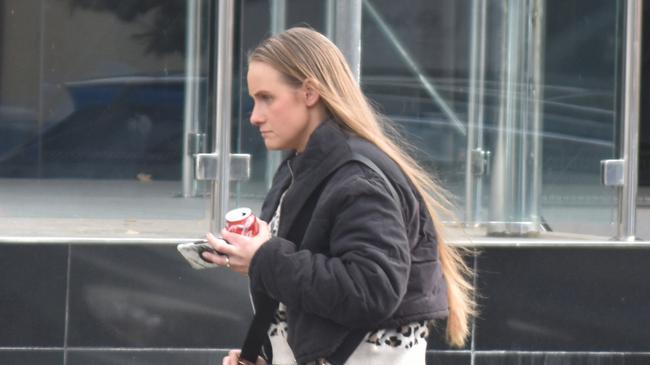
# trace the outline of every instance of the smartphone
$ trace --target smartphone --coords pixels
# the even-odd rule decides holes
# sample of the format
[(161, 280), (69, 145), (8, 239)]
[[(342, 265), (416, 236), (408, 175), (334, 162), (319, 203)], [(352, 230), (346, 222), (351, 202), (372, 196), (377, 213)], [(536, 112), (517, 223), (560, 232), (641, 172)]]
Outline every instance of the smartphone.
[[(207, 240), (200, 240), (191, 242), (177, 244), (177, 249), (179, 252), (193, 268), (198, 270), (200, 269), (213, 268), (218, 267), (218, 265), (205, 260), (202, 256), (202, 252), (210, 252), (219, 255), (219, 253), (209, 244)], [(225, 243), (227, 241), (221, 240)]]

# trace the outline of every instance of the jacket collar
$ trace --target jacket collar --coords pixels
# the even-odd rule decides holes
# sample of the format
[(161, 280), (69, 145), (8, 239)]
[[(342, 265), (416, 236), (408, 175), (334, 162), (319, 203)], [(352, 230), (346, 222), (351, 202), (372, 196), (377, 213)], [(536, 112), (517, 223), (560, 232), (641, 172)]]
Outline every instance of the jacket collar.
[(306, 174), (314, 174), (318, 175), (318, 171), (322, 172), (322, 164), (335, 159), (348, 150), (346, 134), (335, 120), (328, 119), (315, 129), (302, 153), (297, 153), (290, 160), (290, 164), (294, 174), (295, 179), (301, 178)]
[(351, 152), (347, 142), (348, 137), (336, 121), (330, 119), (322, 123), (312, 134), (303, 153), (296, 155), (288, 160), (293, 176), (293, 182), (287, 191), (284, 198), (282, 216), (278, 234), (284, 238), (300, 213), (304, 205), (311, 195), (331, 173), (351, 158)]

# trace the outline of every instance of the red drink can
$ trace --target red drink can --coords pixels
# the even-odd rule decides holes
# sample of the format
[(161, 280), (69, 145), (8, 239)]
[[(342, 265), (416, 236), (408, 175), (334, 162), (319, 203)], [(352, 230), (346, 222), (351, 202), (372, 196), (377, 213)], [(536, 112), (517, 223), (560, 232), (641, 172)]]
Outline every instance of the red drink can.
[(226, 213), (225, 217), (226, 223), (226, 229), (227, 231), (250, 237), (256, 236), (259, 232), (259, 225), (256, 216), (253, 214), (251, 208), (240, 208), (234, 209)]

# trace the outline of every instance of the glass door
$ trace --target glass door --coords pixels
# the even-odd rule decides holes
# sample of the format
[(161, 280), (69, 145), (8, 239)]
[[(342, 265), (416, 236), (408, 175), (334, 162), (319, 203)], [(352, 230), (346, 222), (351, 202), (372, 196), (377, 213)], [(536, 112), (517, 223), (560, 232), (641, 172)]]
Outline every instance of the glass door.
[[(477, 236), (546, 236), (562, 239), (606, 239), (616, 235), (617, 191), (601, 183), (600, 160), (616, 158), (622, 115), (621, 109), (625, 14), (623, 1), (522, 1), (456, 0), (413, 1), (408, 8), (389, 0), (360, 0), (361, 16), (355, 21), (360, 22), (360, 83), (366, 94), (401, 130), (419, 163), (437, 177), (455, 198), (457, 217), (448, 223)], [(252, 105), (246, 89), (246, 53), (264, 38), (288, 26), (307, 25), (336, 39), (336, 10), (352, 1), (238, 1), (235, 17), (236, 42), (233, 69), (233, 116), (231, 126), (231, 152), (251, 154), (251, 172), (249, 181), (229, 183), (229, 207), (249, 206), (257, 212), (282, 154), (267, 152), (257, 131), (248, 121)]]
[(262, 40), (272, 34), (278, 33), (290, 25), (308, 25), (321, 32), (326, 33), (327, 21), (332, 16), (331, 1), (299, 1), (269, 0), (267, 1), (236, 1), (236, 7), (233, 11), (234, 20), (234, 46), (232, 72), (232, 121), (230, 125), (230, 135), (231, 153), (250, 155), (250, 174), (248, 179), (229, 182), (229, 201), (226, 209), (237, 207), (250, 207), (254, 212), (258, 213), (275, 171), (283, 157), (283, 152), (267, 150), (257, 128), (251, 125), (249, 119), (253, 105), (246, 86), (247, 52), (252, 49)]
[(601, 183), (600, 160), (616, 158), (622, 115), (622, 65), (624, 61), (625, 17), (623, 1), (527, 1), (453, 0), (413, 1), (408, 8), (386, 0), (364, 0), (361, 80), (367, 94), (381, 106), (381, 110), (401, 127), (414, 149), (418, 161), (440, 180), (456, 199), (457, 217), (451, 224), (477, 236), (543, 236), (561, 239), (608, 239), (616, 235), (617, 191)]
[(203, 234), (207, 229), (207, 204), (198, 184), (190, 180), (193, 154), (206, 148), (202, 134), (208, 125), (207, 111), (208, 29), (211, 0), (171, 1), (131, 1), (118, 4), (113, 1), (45, 0), (7, 0), (0, 2), (0, 164), (0, 241), (117, 242), (174, 241)]

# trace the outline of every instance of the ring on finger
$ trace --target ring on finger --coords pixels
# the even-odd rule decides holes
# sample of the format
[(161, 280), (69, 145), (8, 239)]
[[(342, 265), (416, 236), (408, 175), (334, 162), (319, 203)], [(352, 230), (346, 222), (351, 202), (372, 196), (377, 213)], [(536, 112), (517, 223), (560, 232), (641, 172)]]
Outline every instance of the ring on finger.
[(225, 256), (226, 264), (225, 266), (228, 268), (230, 268), (231, 267), (230, 262), (229, 256), (227, 255), (223, 255)]

